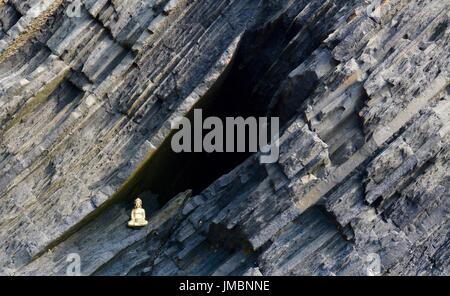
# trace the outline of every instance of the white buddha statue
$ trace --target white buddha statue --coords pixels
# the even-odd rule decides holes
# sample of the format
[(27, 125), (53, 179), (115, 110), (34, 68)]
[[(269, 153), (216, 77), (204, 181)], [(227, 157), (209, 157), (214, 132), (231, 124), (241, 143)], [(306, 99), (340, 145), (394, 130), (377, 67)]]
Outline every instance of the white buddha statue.
[(131, 213), (131, 219), (128, 223), (129, 228), (130, 227), (142, 227), (147, 225), (149, 221), (146, 221), (145, 212), (145, 211), (142, 207), (142, 200), (138, 197), (135, 201), (135, 206)]

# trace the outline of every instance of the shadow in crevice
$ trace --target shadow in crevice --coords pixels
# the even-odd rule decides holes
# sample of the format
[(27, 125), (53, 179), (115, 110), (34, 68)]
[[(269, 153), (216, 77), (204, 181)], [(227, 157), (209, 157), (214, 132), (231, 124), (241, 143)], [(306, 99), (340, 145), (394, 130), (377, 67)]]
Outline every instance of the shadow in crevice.
[(249, 253), (253, 252), (253, 249), (245, 234), (237, 227), (231, 228), (233, 229), (228, 229), (225, 225), (212, 223), (209, 228), (208, 236), (208, 240), (211, 246), (223, 248), (232, 252), (239, 251), (243, 251)]
[[(224, 121), (226, 117), (265, 117), (271, 113), (270, 104), (273, 96), (286, 75), (307, 58), (317, 47), (326, 34), (311, 36), (306, 29), (302, 37), (292, 43), (292, 38), (302, 29), (302, 25), (295, 22), (295, 14), (289, 15), (281, 14), (273, 22), (260, 26), (256, 24), (249, 30), (243, 36), (235, 57), (221, 78), (193, 108), (202, 109), (203, 119), (212, 116), (218, 117)], [(229, 172), (249, 157), (252, 153), (208, 153), (204, 152), (180, 153), (173, 152), (171, 145), (172, 132), (147, 162), (143, 165), (126, 191), (129, 199), (143, 192), (150, 191), (158, 195), (158, 199), (161, 205), (165, 204), (175, 195), (188, 189), (192, 189), (194, 195), (199, 193), (221, 176)], [(193, 109), (186, 115), (193, 123)], [(295, 9), (301, 11), (304, 5), (299, 5)], [(203, 130), (203, 136), (209, 131)], [(248, 131), (246, 142), (248, 146)], [(226, 138), (223, 145), (226, 146)], [(280, 114), (270, 114), (276, 116)]]

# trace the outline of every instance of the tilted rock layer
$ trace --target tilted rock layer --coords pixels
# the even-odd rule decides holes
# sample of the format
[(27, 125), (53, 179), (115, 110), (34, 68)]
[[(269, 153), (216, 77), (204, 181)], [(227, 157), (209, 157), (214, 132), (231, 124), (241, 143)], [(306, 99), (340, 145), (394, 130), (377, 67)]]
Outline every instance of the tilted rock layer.
[[(341, 0), (78, 0), (0, 0), (0, 275), (37, 275), (66, 274), (68, 254), (80, 254), (82, 274), (121, 275), (364, 275), (372, 273), (390, 275), (450, 275), (450, 30), (449, 26), (450, 4), (447, 0), (385, 0), (381, 1)], [(165, 165), (164, 144), (171, 135), (170, 121), (201, 104), (228, 103), (228, 93), (247, 114), (281, 117), (280, 159), (274, 164), (260, 164), (260, 154), (254, 154), (197, 193), (184, 188), (165, 201), (158, 203), (151, 187), (140, 191), (150, 224), (139, 231), (126, 228), (133, 196), (127, 196), (149, 175), (158, 175), (156, 162)], [(195, 161), (190, 167), (169, 167), (175, 173), (184, 170), (207, 175)], [(374, 260), (380, 263), (374, 270)]]

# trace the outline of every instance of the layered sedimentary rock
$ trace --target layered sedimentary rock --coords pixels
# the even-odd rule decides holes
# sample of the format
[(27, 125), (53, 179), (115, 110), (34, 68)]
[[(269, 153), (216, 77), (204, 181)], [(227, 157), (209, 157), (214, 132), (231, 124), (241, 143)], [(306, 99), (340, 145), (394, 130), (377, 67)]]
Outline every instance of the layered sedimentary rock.
[[(449, 18), (450, 4), (443, 0), (413, 1), (359, 1), (329, 0), (306, 1), (178, 0), (88, 0), (77, 2), (38, 0), (20, 1), (11, 0), (0, 4), (0, 274), (66, 274), (68, 254), (80, 254), (82, 274), (138, 275), (307, 275), (426, 274), (446, 275), (450, 274), (450, 183)], [(203, 158), (175, 161), (167, 145), (171, 121), (199, 105), (220, 112), (215, 106), (230, 105), (236, 115), (279, 116), (281, 120), (280, 157), (276, 163), (263, 165), (257, 152), (210, 181)], [(126, 228), (134, 194), (142, 196), (150, 224), (140, 231)], [(190, 187), (177, 180), (189, 174), (205, 175), (206, 186)], [(157, 186), (173, 188), (162, 199)], [(372, 271), (374, 259), (381, 263)]]

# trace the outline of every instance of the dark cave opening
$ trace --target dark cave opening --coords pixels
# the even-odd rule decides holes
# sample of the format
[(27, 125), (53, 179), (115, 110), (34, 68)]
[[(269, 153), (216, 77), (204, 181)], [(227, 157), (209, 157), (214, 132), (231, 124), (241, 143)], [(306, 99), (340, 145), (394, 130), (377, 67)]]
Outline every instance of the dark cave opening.
[[(251, 152), (183, 152), (177, 153), (172, 150), (171, 143), (172, 138), (176, 131), (172, 131), (171, 135), (164, 141), (138, 175), (139, 179), (133, 187), (129, 196), (134, 197), (147, 190), (157, 195), (159, 203), (163, 205), (176, 195), (191, 188), (193, 195), (198, 194), (221, 176), (232, 170), (250, 156)], [(216, 83), (191, 111), (186, 116), (191, 123), (191, 135), (193, 135), (193, 109), (201, 109), (203, 119), (213, 116), (218, 117), (224, 122), (226, 117), (241, 117), (246, 118), (250, 116), (259, 117), (265, 113), (253, 109), (249, 101), (251, 89), (240, 68), (239, 53), (236, 59), (222, 79)], [(247, 147), (249, 135), (247, 130), (245, 134)], [(226, 136), (224, 139), (223, 147), (226, 147)], [(209, 132), (204, 130), (203, 135)]]
[[(300, 41), (297, 48), (291, 44), (292, 32), (299, 29), (285, 15), (267, 27), (255, 27), (244, 34), (235, 57), (222, 77), (192, 109), (203, 109), (203, 119), (212, 116), (219, 117), (224, 123), (225, 117), (256, 117), (280, 116), (279, 110), (273, 110), (273, 97), (281, 83), (289, 72), (308, 57), (311, 52), (318, 46), (321, 36), (309, 37), (307, 44)], [(127, 189), (119, 194), (125, 197), (131, 208), (133, 198), (141, 196), (143, 192), (151, 192), (157, 195), (161, 207), (179, 193), (191, 189), (193, 195), (198, 194), (220, 177), (235, 168), (252, 154), (247, 152), (217, 152), (209, 153), (205, 152), (175, 153), (171, 147), (171, 139), (175, 131), (170, 135), (135, 176), (132, 184), (127, 185)], [(281, 127), (297, 113), (291, 111), (288, 117), (281, 118)], [(273, 69), (273, 64), (282, 63), (285, 67)], [(193, 123), (193, 110), (187, 116)], [(293, 66), (286, 66), (285, 59)], [(246, 142), (248, 146), (248, 132), (246, 132)]]
[[(280, 117), (280, 132), (288, 121), (297, 114), (297, 110), (293, 110), (288, 106), (277, 104), (278, 97), (274, 96), (290, 72), (301, 63), (319, 46), (321, 41), (327, 36), (326, 31), (319, 31), (320, 34), (312, 35), (308, 33), (315, 27), (308, 28), (293, 15), (287, 14), (280, 14), (269, 23), (254, 23), (244, 34), (240, 42), (236, 55), (221, 78), (192, 109), (198, 108), (203, 110), (203, 119), (212, 116), (218, 117), (223, 120), (227, 117), (267, 117), (271, 116)], [(229, 172), (249, 157), (252, 153), (232, 152), (209, 153), (205, 152), (175, 153), (171, 146), (171, 138), (175, 132), (170, 135), (144, 164), (130, 179), (117, 194), (113, 200), (122, 200), (132, 207), (132, 199), (142, 196), (146, 205), (146, 193), (150, 192), (157, 195), (159, 203), (162, 206), (179, 193), (190, 189), (194, 195), (198, 194), (220, 177)], [(187, 116), (192, 123), (193, 110)], [(299, 32), (303, 32), (300, 38), (294, 38)], [(152, 195), (148, 193), (148, 199), (153, 199)], [(248, 146), (248, 132), (245, 139)], [(302, 10), (300, 3), (296, 9)], [(299, 105), (304, 98), (299, 98)], [(262, 15), (261, 20), (267, 19)]]

